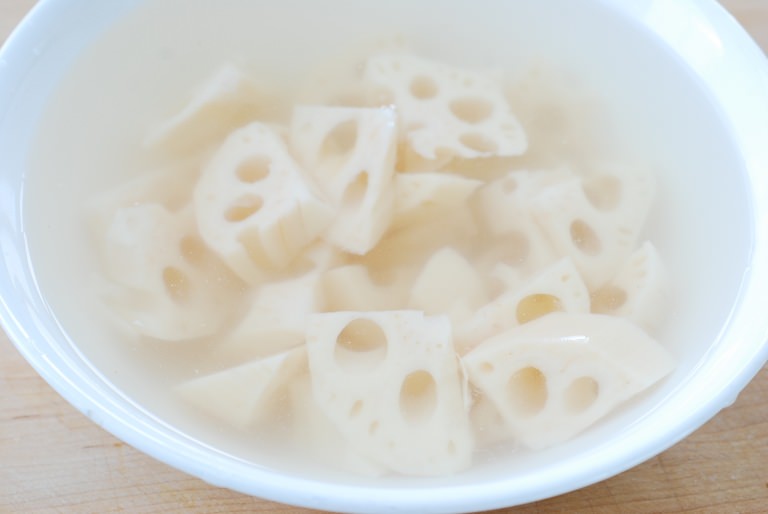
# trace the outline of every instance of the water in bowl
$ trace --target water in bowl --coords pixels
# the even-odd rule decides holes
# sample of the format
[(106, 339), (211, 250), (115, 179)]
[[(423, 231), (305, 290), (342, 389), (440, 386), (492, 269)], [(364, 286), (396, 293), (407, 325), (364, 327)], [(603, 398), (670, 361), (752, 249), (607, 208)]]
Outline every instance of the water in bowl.
[(417, 53), (460, 66), (502, 70), (510, 80), (510, 100), (534, 143), (525, 165), (548, 165), (560, 159), (586, 164), (610, 160), (655, 171), (660, 190), (647, 232), (668, 265), (676, 302), (660, 338), (681, 361), (677, 370), (663, 385), (571, 442), (546, 451), (477, 458), (479, 464), (461, 480), (479, 479), (498, 469), (522, 473), (534, 465), (568, 458), (631, 426), (631, 422), (680, 383), (713, 343), (712, 336), (726, 324), (748, 256), (749, 227), (742, 162), (705, 90), (690, 72), (648, 34), (602, 3), (546, 2), (390, 2), (373, 5), (342, 0), (308, 3), (293, 1), (276, 3), (224, 0), (213, 9), (205, 3), (176, 0), (139, 6), (109, 30), (79, 58), (52, 95), (30, 158), (25, 194), (25, 220), (33, 262), (41, 290), (76, 347), (119, 390), (159, 418), (225, 452), (281, 469), (329, 477), (326, 468), (308, 468), (301, 456), (205, 422), (178, 403), (170, 388), (200, 365), (194, 349), (130, 344), (101, 317), (99, 301), (85, 286), (97, 265), (88, 244), (80, 207), (98, 193), (151, 164), (139, 148), (148, 128), (180, 106), (178, 99), (224, 62), (235, 62), (290, 90), (306, 73), (334, 56), (348, 57), (351, 47), (370, 45), (395, 35), (408, 41)]

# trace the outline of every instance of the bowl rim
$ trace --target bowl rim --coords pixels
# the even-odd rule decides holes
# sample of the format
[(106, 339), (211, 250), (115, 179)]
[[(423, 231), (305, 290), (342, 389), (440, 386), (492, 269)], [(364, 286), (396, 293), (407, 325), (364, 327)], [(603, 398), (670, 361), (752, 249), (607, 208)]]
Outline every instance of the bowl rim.
[[(11, 272), (0, 266), (0, 323), (22, 356), (63, 398), (103, 428), (125, 442), (156, 459), (211, 484), (289, 504), (341, 512), (406, 512), (440, 513), (487, 510), (532, 502), (588, 486), (632, 467), (669, 448), (708, 421), (731, 402), (768, 360), (768, 322), (759, 310), (768, 300), (768, 239), (765, 235), (755, 238), (748, 278), (739, 294), (743, 306), (729, 322), (730, 337), (756, 342), (740, 350), (738, 363), (730, 366), (727, 373), (716, 374), (716, 363), (705, 364), (690, 381), (711, 373), (713, 378), (699, 387), (709, 393), (706, 403), (681, 394), (674, 405), (697, 405), (695, 413), (661, 430), (629, 431), (623, 437), (634, 436), (627, 451), (616, 453), (616, 443), (592, 453), (588, 473), (574, 467), (563, 468), (543, 481), (534, 476), (513, 488), (505, 479), (463, 487), (418, 489), (401, 487), (368, 488), (310, 480), (259, 469), (226, 455), (227, 469), (211, 464), (211, 455), (223, 453), (195, 442), (164, 423), (152, 424), (131, 409), (141, 409), (115, 391), (103, 391), (100, 375), (77, 364), (75, 355), (63, 353), (51, 355), (50, 349), (35, 341), (53, 337), (45, 330), (22, 323), (22, 318), (35, 316), (45, 303), (21, 305), (6, 299), (6, 283), (13, 283), (28, 262), (6, 263)], [(721, 104), (733, 126), (737, 142), (744, 153), (754, 193), (755, 233), (768, 233), (768, 151), (759, 143), (768, 139), (768, 66), (763, 52), (729, 14), (713, 0), (679, 0), (676, 9), (710, 28), (715, 36), (709, 48), (689, 49), (672, 28), (659, 21), (665, 16), (650, 16), (648, 5), (657, 6), (661, 13), (668, 12), (670, 3), (663, 0), (596, 0), (620, 11), (650, 29), (690, 63), (692, 52), (711, 52), (719, 66), (693, 68)], [(0, 82), (9, 84), (23, 76), (24, 69), (10, 66), (38, 44), (36, 37), (52, 27), (70, 8), (67, 1), (41, 0), (7, 39), (0, 53), (0, 59), (9, 63)], [(0, 207), (0, 218), (5, 217), (20, 230), (13, 238), (0, 234), (0, 246), (24, 249), (26, 245), (18, 217), (19, 201)], [(736, 95), (721, 77), (739, 75), (755, 95)], [(80, 380), (73, 380), (66, 371), (70, 368), (86, 372)], [(0, 124), (4, 122), (6, 98), (0, 98)]]

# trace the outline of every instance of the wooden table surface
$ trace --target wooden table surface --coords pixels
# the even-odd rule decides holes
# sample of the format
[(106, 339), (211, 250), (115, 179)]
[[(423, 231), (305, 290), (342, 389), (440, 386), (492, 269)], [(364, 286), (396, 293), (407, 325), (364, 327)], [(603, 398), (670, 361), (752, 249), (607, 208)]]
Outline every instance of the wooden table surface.
[[(0, 331), (0, 513), (60, 512), (65, 513), (236, 513), (240, 512), (299, 513), (312, 511), (268, 502), (210, 486), (156, 461), (115, 439), (63, 401), (28, 365)], [(526, 506), (495, 511), (499, 513), (610, 512), (652, 513), (663, 512), (768, 512), (768, 366), (759, 373), (735, 403), (675, 447), (625, 473), (582, 490)], [(754, 36), (764, 49), (768, 49), (768, 0), (728, 0), (722, 2)], [(31, 0), (0, 0), (0, 36), (3, 40), (35, 2)]]

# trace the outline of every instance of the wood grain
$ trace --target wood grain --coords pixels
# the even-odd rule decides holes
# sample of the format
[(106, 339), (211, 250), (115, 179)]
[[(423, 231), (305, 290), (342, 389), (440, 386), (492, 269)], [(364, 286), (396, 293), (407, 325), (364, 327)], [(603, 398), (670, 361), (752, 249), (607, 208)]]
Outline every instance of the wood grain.
[[(0, 513), (170, 513), (203, 514), (255, 512), (283, 514), (313, 512), (273, 503), (216, 488), (161, 464), (115, 439), (63, 401), (18, 354), (4, 334), (0, 333)], [(675, 447), (627, 472), (587, 488), (552, 499), (520, 507), (495, 511), (499, 513), (534, 513), (577, 512), (593, 513), (722, 512), (768, 512), (768, 368), (764, 368), (744, 391), (735, 404), (719, 413), (714, 419)], [(744, 25), (764, 48), (768, 48), (768, 0), (730, 0), (722, 2)], [(33, 0), (0, 0), (0, 38), (4, 39), (33, 4)]]

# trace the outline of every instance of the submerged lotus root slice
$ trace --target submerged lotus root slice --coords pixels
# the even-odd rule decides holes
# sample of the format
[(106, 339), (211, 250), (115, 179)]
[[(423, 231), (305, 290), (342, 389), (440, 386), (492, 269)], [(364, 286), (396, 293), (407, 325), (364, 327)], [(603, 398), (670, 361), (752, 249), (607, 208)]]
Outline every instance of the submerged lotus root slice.
[(263, 284), (252, 293), (250, 302), (244, 316), (234, 328), (221, 338), (213, 351), (218, 357), (229, 361), (243, 361), (275, 354), (302, 345), (305, 341), (305, 331), (308, 317), (319, 309), (318, 281), (321, 275), (321, 271), (313, 271), (298, 277)]
[(613, 278), (603, 287), (592, 293), (592, 311), (627, 318), (648, 331), (658, 328), (664, 319), (669, 303), (668, 277), (661, 258), (653, 244), (647, 241), (636, 250)]
[(484, 252), (481, 261), (492, 268), (497, 264), (502, 263), (516, 269), (521, 279), (557, 261), (558, 255), (554, 247), (536, 221), (530, 200), (549, 187), (573, 178), (574, 174), (567, 169), (531, 171), (526, 170), (512, 171), (478, 189), (471, 199), (471, 206), (477, 217), (479, 226), (489, 238), (488, 250)]
[(306, 351), (303, 346), (295, 349), (252, 361), (208, 375), (192, 379), (177, 385), (175, 391), (189, 404), (235, 428), (243, 429), (266, 420), (270, 417), (272, 405), (281, 389), (297, 376), (306, 364)]
[(518, 228), (518, 218), (532, 219), (531, 206), (531, 200), (543, 191), (552, 186), (561, 184), (578, 176), (571, 171), (565, 168), (548, 170), (517, 170), (511, 171), (479, 188), (472, 200), (472, 208), (476, 213), (483, 229), (493, 235), (502, 235)]
[(416, 154), (428, 159), (439, 161), (443, 154), (467, 158), (494, 156), (511, 156), (523, 154), (527, 148), (527, 138), (518, 120), (512, 112), (499, 83), (488, 76), (479, 72), (456, 68), (413, 56), (392, 54), (381, 54), (370, 58), (365, 65), (364, 77), (372, 83), (389, 88), (394, 98), (405, 139)]
[(396, 270), (388, 270), (392, 278), (384, 284), (376, 283), (370, 269), (360, 264), (351, 264), (334, 268), (323, 273), (318, 283), (318, 288), (323, 311), (365, 311), (396, 310), (404, 304), (408, 293), (407, 274)]
[(272, 127), (255, 122), (233, 132), (207, 164), (196, 187), (194, 199), (197, 219), (202, 237), (236, 273), (249, 283), (260, 283), (268, 270), (285, 268), (306, 248), (321, 235), (331, 222), (332, 210), (313, 193), (298, 166), (289, 154), (283, 141)]
[(111, 289), (107, 301), (114, 311), (143, 335), (164, 340), (181, 340), (202, 337), (216, 333), (235, 311), (234, 303), (240, 296), (241, 283), (217, 257), (204, 244), (197, 233), (191, 208), (174, 213), (157, 204), (140, 204), (118, 209), (112, 218), (101, 246), (101, 256), (107, 278), (117, 286)]
[(397, 174), (394, 179), (395, 195), (394, 213), (391, 227), (393, 231), (405, 227), (435, 220), (454, 211), (466, 209), (469, 197), (483, 182), (451, 174), (430, 172), (432, 173), (405, 173)]
[(547, 188), (531, 201), (535, 218), (560, 254), (571, 257), (590, 289), (599, 288), (607, 282), (635, 249), (654, 197), (655, 185), (651, 174), (628, 173), (624, 175), (611, 175), (607, 174), (586, 179), (575, 178)]
[(416, 311), (388, 311), (384, 312), (343, 312), (320, 314), (311, 317), (307, 335), (309, 366), (315, 401), (348, 440), (354, 451), (383, 465), (392, 471), (416, 475), (440, 475), (456, 472), (469, 466), (474, 448), (474, 443), (468, 419), (465, 387), (452, 343), (450, 323), (444, 316), (427, 317)]
[(488, 294), (483, 280), (480, 274), (462, 254), (450, 247), (446, 247), (439, 250), (433, 254), (425, 264), (415, 281), (411, 290), (408, 305), (410, 309), (420, 310), (429, 315), (444, 314), (448, 315), (455, 326), (467, 320), (482, 306), (488, 302)]
[(307, 375), (301, 375), (288, 386), (291, 405), (292, 441), (295, 448), (308, 458), (344, 471), (364, 476), (377, 477), (387, 474), (387, 468), (380, 464), (355, 452), (341, 432), (317, 404), (313, 395), (311, 381)]
[(465, 353), (488, 338), (515, 326), (527, 323), (554, 312), (588, 313), (590, 308), (590, 299), (588, 290), (571, 260), (566, 258), (543, 270), (529, 279), (518, 287), (509, 290), (481, 308), (464, 324), (457, 329), (456, 343), (460, 353)]
[(199, 164), (190, 162), (184, 161), (170, 167), (155, 169), (142, 173), (115, 187), (100, 193), (86, 204), (86, 217), (89, 228), (95, 241), (99, 244), (103, 240), (116, 212), (122, 208), (140, 205), (156, 204), (171, 212), (176, 212), (185, 208), (191, 201), (194, 189), (194, 179), (199, 172)]
[(492, 401), (485, 395), (477, 389), (473, 387), (472, 394), (473, 401), (469, 415), (478, 446), (488, 446), (503, 443), (515, 445), (514, 434)]
[(393, 181), (396, 144), (396, 118), (391, 108), (360, 108), (313, 106), (298, 106), (294, 110), (290, 128), (291, 148), (304, 168), (336, 209), (337, 215), (324, 238), (338, 247), (355, 254), (364, 255), (376, 245), (390, 225), (393, 209)]
[(405, 269), (413, 269), (417, 273), (429, 257), (442, 248), (449, 246), (461, 251), (469, 255), (476, 240), (478, 233), (474, 217), (467, 209), (458, 209), (447, 212), (442, 216), (432, 219), (425, 220), (421, 223), (410, 225), (388, 232), (378, 245), (361, 259), (367, 265), (372, 269), (386, 272), (392, 268)]
[(256, 83), (241, 70), (232, 64), (227, 64), (215, 71), (194, 93), (186, 105), (176, 114), (159, 124), (147, 136), (144, 143), (148, 146), (163, 146), (175, 149), (188, 150), (220, 140), (238, 127), (256, 118), (263, 119), (280, 105), (275, 93)]
[(554, 313), (500, 334), (488, 340), (463, 357), (471, 382), (494, 403), (517, 440), (531, 449), (545, 448), (572, 438), (622, 403), (657, 382), (673, 369), (674, 359), (664, 348), (637, 326), (626, 320), (602, 315), (588, 314)]

